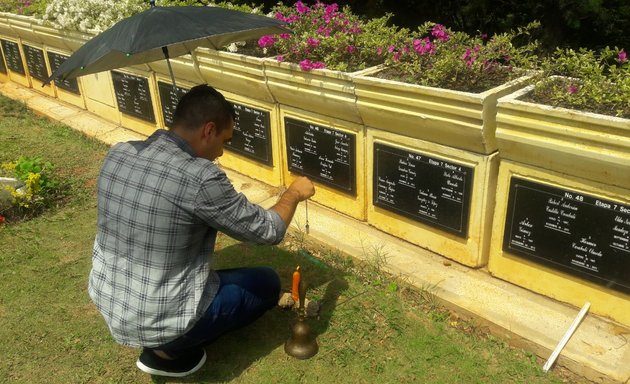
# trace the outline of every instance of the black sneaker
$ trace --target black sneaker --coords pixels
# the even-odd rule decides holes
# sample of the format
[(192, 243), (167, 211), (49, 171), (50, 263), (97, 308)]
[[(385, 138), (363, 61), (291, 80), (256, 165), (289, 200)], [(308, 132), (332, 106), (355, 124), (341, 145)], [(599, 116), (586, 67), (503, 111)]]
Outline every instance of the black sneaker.
[(144, 372), (153, 375), (173, 377), (182, 377), (194, 373), (202, 367), (206, 360), (206, 351), (202, 348), (194, 349), (178, 358), (171, 360), (162, 358), (158, 356), (151, 350), (145, 348), (136, 362), (137, 367)]

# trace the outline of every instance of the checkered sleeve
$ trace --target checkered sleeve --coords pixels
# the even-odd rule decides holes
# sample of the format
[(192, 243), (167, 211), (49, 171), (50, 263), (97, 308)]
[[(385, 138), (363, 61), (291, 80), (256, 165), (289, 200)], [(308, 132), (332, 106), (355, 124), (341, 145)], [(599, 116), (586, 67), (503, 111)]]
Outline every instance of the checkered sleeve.
[(243, 194), (236, 192), (234, 188), (223, 171), (216, 169), (209, 178), (203, 181), (196, 199), (195, 207), (198, 217), (202, 218), (208, 225), (240, 241), (246, 241), (258, 244), (278, 244), (283, 238), (287, 229), (285, 223), (275, 211), (265, 209), (258, 205), (250, 203)]

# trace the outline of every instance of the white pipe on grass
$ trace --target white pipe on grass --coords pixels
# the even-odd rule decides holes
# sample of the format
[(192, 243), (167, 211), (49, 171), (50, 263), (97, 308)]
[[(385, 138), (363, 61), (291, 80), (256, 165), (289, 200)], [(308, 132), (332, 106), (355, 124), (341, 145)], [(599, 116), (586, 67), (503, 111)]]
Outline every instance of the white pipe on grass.
[(548, 372), (552, 366), (562, 350), (578, 327), (590, 307), (590, 302), (586, 302), (561, 340), (543, 367), (543, 372)]

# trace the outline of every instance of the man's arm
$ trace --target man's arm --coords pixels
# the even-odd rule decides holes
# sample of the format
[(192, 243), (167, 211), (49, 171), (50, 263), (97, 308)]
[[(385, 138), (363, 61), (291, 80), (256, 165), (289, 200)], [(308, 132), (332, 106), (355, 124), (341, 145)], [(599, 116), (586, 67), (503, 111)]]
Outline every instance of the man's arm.
[(276, 212), (288, 227), (294, 215), (298, 204), (314, 195), (315, 191), (313, 183), (306, 177), (298, 177), (281, 196), (279, 200), (271, 209)]

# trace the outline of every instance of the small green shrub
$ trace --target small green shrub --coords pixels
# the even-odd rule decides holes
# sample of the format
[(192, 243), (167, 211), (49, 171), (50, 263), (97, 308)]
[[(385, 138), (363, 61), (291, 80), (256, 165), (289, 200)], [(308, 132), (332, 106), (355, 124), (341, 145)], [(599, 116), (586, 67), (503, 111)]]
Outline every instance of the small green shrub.
[(626, 52), (622, 49), (607, 47), (598, 52), (586, 49), (558, 49), (550, 56), (543, 60), (542, 67), (544, 74), (543, 80), (538, 83), (528, 100), (560, 107), (575, 109), (625, 118), (630, 118), (630, 62), (627, 58)]
[(17, 189), (13, 187), (4, 187), (11, 195), (11, 203), (9, 207), (4, 209), (0, 214), (5, 217), (10, 221), (30, 218), (37, 215), (47, 208), (50, 208), (60, 195), (60, 183), (54, 179), (53, 173), (54, 167), (50, 162), (45, 162), (40, 158), (26, 157), (22, 156), (17, 161), (4, 163), (0, 165), (0, 175), (17, 179), (24, 185)]

